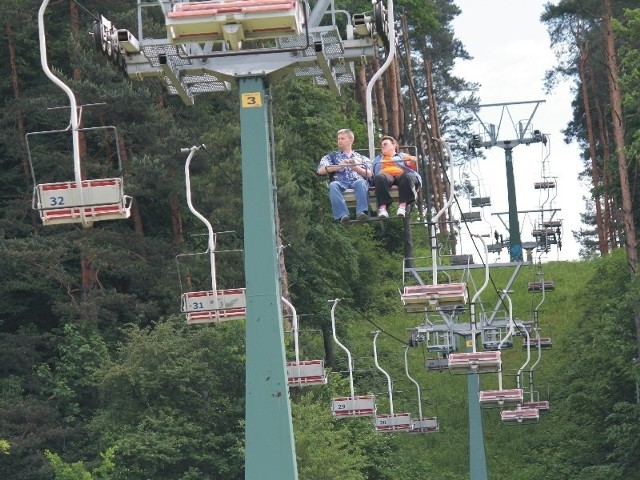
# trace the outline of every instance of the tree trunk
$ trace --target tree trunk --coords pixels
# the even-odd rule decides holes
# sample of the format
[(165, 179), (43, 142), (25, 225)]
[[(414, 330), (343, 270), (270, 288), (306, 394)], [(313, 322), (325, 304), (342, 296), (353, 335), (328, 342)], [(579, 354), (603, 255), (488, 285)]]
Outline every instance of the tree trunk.
[[(597, 96), (595, 99), (595, 106), (597, 114), (600, 142), (602, 147), (601, 158), (601, 163), (598, 167), (602, 177), (602, 184), (607, 187), (603, 192), (603, 205), (604, 209), (603, 220), (603, 227), (605, 234), (605, 241), (608, 241), (609, 251), (619, 246), (619, 238), (617, 225), (621, 222), (615, 221), (613, 212), (620, 210), (616, 207), (615, 196), (610, 194), (610, 188), (613, 183), (611, 176), (611, 169), (609, 165), (611, 159), (610, 144), (610, 138), (605, 114), (600, 101)], [(596, 91), (594, 86), (592, 91)]]
[[(379, 126), (384, 133), (388, 132), (389, 127), (386, 103), (384, 95), (383, 80), (384, 76), (381, 76), (378, 80), (374, 86), (374, 94), (376, 99), (377, 107), (377, 111), (379, 122)], [(376, 71), (380, 68), (380, 64), (378, 58), (374, 55), (373, 63), (374, 71)]]
[(367, 85), (366, 74), (366, 66), (362, 66), (357, 70), (356, 84), (356, 88), (361, 105), (363, 114), (366, 115), (366, 89)]
[[(131, 209), (131, 216), (133, 223), (133, 228), (135, 233), (141, 236), (144, 236), (144, 228), (141, 215), (140, 214), (139, 206), (133, 198)], [(128, 162), (128, 158), (127, 151), (125, 147), (125, 141), (123, 136), (118, 136), (118, 142), (116, 146), (118, 150), (119, 158), (121, 158), (122, 164), (122, 169)], [(112, 161), (114, 154), (108, 153), (108, 158)], [(119, 175), (123, 175), (122, 171)], [(104, 142), (108, 145), (110, 143)]]
[(82, 292), (82, 298), (85, 299), (90, 291), (96, 288), (97, 285), (99, 285), (98, 277), (98, 273), (97, 269), (93, 266), (91, 258), (87, 257), (83, 255), (81, 261)]
[[(69, 2), (70, 16), (70, 23), (71, 31), (75, 36), (80, 30), (79, 9), (77, 3), (72, 1), (73, 2)], [(81, 79), (81, 72), (78, 67), (74, 67), (72, 73), (72, 78), (77, 81)], [(74, 58), (79, 58), (81, 52), (77, 51), (76, 42), (71, 42), (73, 47), (75, 51), (73, 52)]]
[(597, 115), (600, 144), (602, 149), (600, 162), (597, 166), (601, 176), (600, 189), (602, 185), (606, 186), (602, 194), (602, 201), (604, 210), (603, 217), (603, 228), (604, 234), (608, 247), (608, 251), (618, 247), (616, 223), (614, 217), (613, 211), (618, 211), (612, 209), (613, 197), (610, 193), (610, 188), (612, 184), (610, 169), (608, 165), (612, 157), (609, 146), (610, 141), (605, 114), (602, 108), (600, 100), (596, 96), (595, 105)]
[(173, 236), (174, 243), (179, 244), (184, 243), (184, 232), (183, 225), (179, 203), (178, 198), (176, 194), (171, 194), (169, 200), (169, 204), (172, 224)]
[[(434, 192), (438, 191), (439, 196), (440, 208), (444, 206), (446, 202), (445, 197), (448, 198), (454, 193), (450, 191), (450, 183), (452, 179), (447, 178), (447, 161), (452, 161), (452, 159), (445, 159), (444, 152), (440, 141), (441, 135), (437, 110), (437, 104), (433, 87), (433, 81), (431, 64), (426, 48), (423, 48), (423, 60), (425, 67), (425, 77), (429, 109), (430, 137), (438, 140), (436, 141), (431, 140), (431, 148), (432, 162), (435, 168), (434, 176), (437, 187)], [(447, 238), (449, 230), (447, 219), (452, 215), (450, 210), (442, 215), (439, 220), (439, 229), (443, 238)], [(451, 237), (452, 245), (455, 245), (455, 239)]]
[(400, 74), (400, 69), (398, 66), (398, 61), (396, 56), (396, 60), (394, 63), (396, 66), (395, 72), (396, 78), (396, 85), (399, 87), (396, 89), (397, 103), (399, 107), (397, 116), (398, 118), (398, 137), (402, 143), (406, 144), (409, 139), (407, 138), (405, 130), (405, 108), (403, 100), (403, 94), (401, 86), (402, 84), (402, 80)]
[(398, 100), (399, 84), (397, 81), (397, 60), (395, 57), (394, 59), (385, 73), (387, 81), (391, 113), (388, 133), (396, 139), (400, 138), (399, 104)]
[(333, 347), (333, 333), (331, 327), (330, 322), (322, 322), (320, 327), (321, 329), (325, 354), (325, 364), (335, 371), (336, 369), (335, 359)]
[[(5, 32), (7, 40), (9, 56), (9, 64), (11, 75), (11, 81), (14, 99), (20, 99), (19, 80), (15, 41), (11, 27), (8, 22), (5, 26)], [(26, 153), (28, 149), (25, 137), (26, 132), (25, 130), (24, 113), (21, 109), (16, 112), (16, 124), (22, 150), (21, 160), (25, 181), (25, 185), (31, 184), (31, 168)], [(38, 225), (38, 219), (35, 211), (31, 208), (31, 222), (33, 231), (37, 233)]]
[[(607, 76), (610, 95), (614, 143), (616, 148), (622, 200), (622, 211), (624, 226), (626, 251), (628, 264), (632, 273), (636, 273), (638, 260), (637, 245), (632, 207), (632, 200), (625, 149), (622, 101), (618, 79), (617, 57), (615, 47), (615, 40), (612, 25), (612, 13), (611, 0), (604, 0), (603, 29), (606, 57)], [(636, 317), (636, 323), (638, 339), (640, 345), (640, 318)]]
[(596, 214), (596, 229), (598, 236), (598, 242), (600, 254), (604, 257), (608, 252), (607, 244), (602, 213), (602, 207), (600, 191), (600, 174), (597, 159), (596, 142), (593, 119), (591, 114), (590, 97), (587, 86), (592, 83), (592, 77), (587, 75), (588, 51), (586, 42), (579, 42), (580, 58), (579, 70), (585, 115), (585, 121), (587, 132), (591, 162), (592, 174), (593, 197)]
[(410, 118), (410, 123), (413, 127), (413, 132), (412, 140), (417, 149), (418, 163), (418, 171), (421, 175), (423, 179), (422, 189), (418, 193), (418, 201), (420, 220), (424, 222), (424, 208), (429, 209), (429, 200), (428, 193), (431, 189), (429, 187), (430, 176), (427, 173), (426, 166), (427, 152), (423, 145), (422, 138), (422, 117), (419, 108), (414, 87), (414, 82), (410, 43), (408, 33), (409, 30), (406, 15), (402, 14), (402, 28), (403, 40), (405, 47), (405, 59), (409, 89), (410, 107), (411, 111)]

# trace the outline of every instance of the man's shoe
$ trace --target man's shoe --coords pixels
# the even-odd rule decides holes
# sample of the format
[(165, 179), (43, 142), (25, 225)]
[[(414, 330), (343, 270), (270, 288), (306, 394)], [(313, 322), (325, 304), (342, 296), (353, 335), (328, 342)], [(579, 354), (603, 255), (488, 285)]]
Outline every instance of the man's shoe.
[(350, 221), (350, 217), (347, 215), (341, 216), (340, 223), (345, 224), (349, 222)]
[(363, 211), (359, 213), (358, 212), (356, 219), (361, 222), (368, 220), (368, 216), (367, 212)]
[(377, 214), (378, 218), (387, 218), (389, 217), (388, 213), (386, 209), (379, 209)]
[(403, 206), (399, 207), (398, 206), (397, 212), (397, 216), (400, 217), (405, 217), (406, 211), (406, 207), (401, 207)]

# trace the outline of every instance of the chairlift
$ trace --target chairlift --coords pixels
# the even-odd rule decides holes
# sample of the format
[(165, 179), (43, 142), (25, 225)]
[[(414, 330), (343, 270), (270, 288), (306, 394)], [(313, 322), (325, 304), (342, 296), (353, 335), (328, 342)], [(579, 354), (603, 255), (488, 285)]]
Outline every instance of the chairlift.
[(481, 341), (485, 350), (493, 350), (509, 348), (513, 348), (513, 343), (510, 338), (503, 342), (502, 341), (506, 336), (508, 330), (508, 326), (483, 326), (481, 332)]
[(537, 282), (528, 282), (528, 292), (539, 292), (550, 291), (555, 289), (555, 282), (551, 281), (541, 281)]
[(499, 372), (501, 368), (501, 351), (483, 351), (481, 352), (473, 352), (451, 353), (448, 357), (448, 365), (450, 373), (458, 374), (483, 373), (492, 373)]
[(415, 379), (410, 376), (408, 366), (408, 353), (409, 347), (406, 345), (404, 354), (405, 366), (405, 373), (408, 379), (416, 386), (418, 403), (418, 418), (411, 420), (411, 433), (432, 433), (440, 431), (437, 417), (423, 417), (422, 410), (421, 390), (419, 385)]
[(489, 196), (484, 196), (486, 197), (472, 197), (471, 200), (471, 206), (475, 208), (479, 208), (489, 206), (491, 206), (491, 200)]
[(451, 265), (460, 266), (464, 266), (473, 265), (474, 263), (473, 255), (469, 254), (461, 254), (459, 255), (451, 255), (450, 262), (451, 260)]
[(194, 155), (201, 147), (196, 145), (180, 151), (189, 153), (185, 163), (185, 178), (187, 203), (191, 212), (206, 225), (208, 232), (208, 246), (206, 252), (209, 256), (211, 283), (212, 289), (203, 291), (196, 291), (183, 293), (181, 299), (181, 311), (186, 314), (186, 320), (188, 324), (215, 323), (246, 318), (246, 290), (242, 288), (219, 290), (217, 286), (215, 263), (217, 236), (214, 232), (210, 222), (196, 210), (192, 203), (191, 192), (190, 173), (189, 169), (191, 160)]
[[(520, 368), (516, 376), (517, 385), (515, 389), (504, 389), (502, 379), (502, 371), (498, 372), (498, 390), (490, 390), (480, 391), (479, 396), (479, 401), (482, 407), (500, 406), (501, 407), (508, 404), (515, 404), (519, 405), (523, 402), (524, 396), (523, 390), (520, 386), (519, 378), (524, 368), (530, 361), (530, 349), (527, 352), (527, 358), (525, 362)], [(512, 318), (511, 301), (507, 293), (504, 292), (509, 304), (509, 329), (507, 334), (501, 342), (497, 349), (501, 350), (502, 346), (508, 339), (512, 337), (514, 329), (514, 323)], [(528, 329), (524, 329), (525, 335), (529, 337)]]
[(379, 432), (410, 432), (412, 428), (411, 413), (398, 413), (394, 412), (393, 396), (392, 389), (392, 382), (388, 373), (379, 365), (377, 353), (377, 339), (381, 331), (376, 331), (374, 335), (373, 343), (374, 361), (377, 368), (380, 371), (386, 376), (389, 400), (390, 414), (380, 414), (376, 413), (375, 418), (375, 430)]
[(447, 283), (443, 284), (419, 285), (405, 286), (401, 294), (401, 298), (406, 312), (412, 312), (435, 311), (444, 307), (450, 308), (455, 307), (463, 307), (467, 302), (467, 287), (466, 283)]
[(556, 184), (555, 180), (543, 180), (534, 183), (534, 189), (551, 189), (556, 188)]
[[(535, 342), (531, 338), (526, 329), (527, 334), (524, 344), (527, 350), (528, 357), (530, 356), (531, 346), (535, 343), (538, 355), (535, 363), (533, 364), (528, 372), (529, 386), (529, 397), (528, 401), (522, 403), (521, 408), (537, 408), (541, 413), (545, 413), (549, 411), (549, 401), (540, 401), (540, 400), (535, 389), (534, 378), (534, 371), (541, 359), (542, 355), (542, 346), (539, 328), (534, 325), (534, 330), (536, 334)], [(519, 387), (521, 377), (525, 364), (518, 372), (516, 378)]]
[(482, 219), (482, 215), (480, 211), (472, 211), (468, 212), (462, 212), (461, 215), (461, 219), (463, 222), (467, 222), (471, 223), (472, 222), (481, 221)]
[(323, 360), (307, 360), (301, 361), (299, 351), (299, 324), (296, 311), (292, 304), (282, 296), (282, 302), (289, 307), (292, 313), (292, 327), (294, 342), (295, 360), (287, 362), (286, 366), (288, 383), (289, 386), (303, 387), (307, 386), (322, 385), (327, 384), (327, 374), (325, 369)]
[(449, 365), (448, 358), (443, 356), (439, 356), (435, 358), (427, 358), (425, 361), (425, 368), (429, 371), (443, 371), (448, 369)]
[[(357, 203), (354, 189), (347, 189), (342, 193), (348, 208), (355, 208)], [(369, 212), (373, 213), (377, 211), (377, 199), (375, 193), (375, 187), (371, 186), (368, 191), (368, 198)], [(399, 201), (399, 190), (397, 185), (392, 185), (389, 192), (393, 202), (398, 203)], [(411, 155), (417, 157), (416, 148), (408, 146), (398, 146), (399, 151), (408, 150), (412, 150)], [(417, 163), (405, 161), (405, 164), (413, 170), (417, 172)], [(414, 187), (414, 194), (417, 199), (417, 191)]]
[[(85, 228), (92, 226), (95, 221), (125, 219), (129, 218), (132, 198), (124, 194), (122, 177), (88, 179), (83, 177), (80, 153), (80, 132), (84, 132), (100, 130), (113, 132), (118, 160), (118, 172), (122, 171), (120, 155), (115, 127), (109, 126), (89, 128), (79, 128), (82, 107), (78, 107), (74, 93), (65, 83), (52, 72), (48, 65), (47, 56), (46, 35), (44, 25), (44, 16), (49, 0), (44, 0), (38, 14), (38, 23), (41, 63), (44, 74), (67, 94), (70, 104), (70, 126), (63, 130), (54, 130), (29, 133), (26, 137), (28, 156), (34, 186), (32, 203), (32, 207), (37, 210), (44, 225), (50, 225), (80, 223)], [(29, 138), (35, 135), (63, 133), (67, 134), (71, 133), (73, 148), (74, 179), (58, 182), (39, 183), (36, 178), (29, 142)]]
[(528, 341), (523, 342), (523, 348), (531, 347), (532, 348), (537, 348), (539, 347), (543, 349), (548, 349), (552, 348), (553, 344), (551, 337), (540, 337), (536, 338), (532, 338)]
[(296, 0), (219, 0), (217, 1), (191, 2), (175, 3), (170, 11), (165, 13), (165, 21), (168, 37), (174, 45), (198, 42), (226, 42), (232, 50), (240, 50), (245, 40), (262, 40), (301, 35), (306, 24), (306, 10), (307, 2)]
[(483, 283), (480, 288), (476, 291), (469, 304), (472, 346), (472, 352), (465, 352), (451, 353), (448, 357), (448, 364), (450, 373), (457, 374), (475, 374), (497, 372), (501, 371), (501, 359), (500, 344), (496, 351), (484, 351), (480, 352), (476, 351), (476, 343), (477, 327), (475, 307), (480, 296), (487, 286), (490, 281), (488, 255), (488, 249), (483, 235), (473, 234), (473, 236), (479, 239), (483, 244), (485, 260), (485, 278)]
[(501, 419), (504, 424), (510, 425), (531, 424), (539, 422), (540, 413), (537, 408), (517, 408), (513, 410), (501, 410)]
[(337, 418), (349, 418), (369, 416), (375, 416), (376, 412), (375, 394), (355, 396), (353, 377), (353, 363), (351, 353), (338, 339), (336, 334), (335, 317), (335, 309), (340, 299), (334, 299), (331, 310), (332, 332), (335, 343), (346, 353), (348, 362), (350, 390), (350, 396), (333, 398), (331, 402), (331, 406), (332, 414)]
[(447, 355), (454, 351), (457, 343), (455, 339), (454, 333), (449, 330), (441, 331), (436, 330), (432, 331), (427, 331), (426, 345), (427, 351), (441, 353)]
[[(457, 310), (465, 307), (468, 299), (467, 284), (463, 282), (438, 283), (438, 263), (434, 260), (432, 264), (432, 284), (424, 285), (420, 279), (420, 285), (405, 285), (400, 293), (405, 312), (447, 311), (455, 314)], [(445, 213), (455, 200), (454, 189), (452, 184), (450, 197), (448, 200), (430, 221), (429, 226), (430, 231), (432, 259), (437, 259), (438, 255), (436, 237), (436, 226), (441, 216)], [(451, 159), (449, 177), (453, 180), (453, 155), (449, 146), (445, 140), (440, 140)]]
[(539, 401), (527, 401), (522, 403), (520, 408), (526, 408), (537, 409), (541, 414), (550, 412), (550, 401), (543, 401), (537, 400)]

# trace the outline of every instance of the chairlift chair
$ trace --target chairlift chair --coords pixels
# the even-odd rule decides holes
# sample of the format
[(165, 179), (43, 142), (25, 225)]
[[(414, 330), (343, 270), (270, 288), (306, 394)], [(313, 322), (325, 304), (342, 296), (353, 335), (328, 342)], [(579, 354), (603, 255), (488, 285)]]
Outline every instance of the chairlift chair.
[(437, 357), (435, 358), (427, 358), (425, 361), (425, 368), (429, 371), (443, 371), (449, 369), (449, 363), (447, 357)]
[(543, 180), (534, 183), (534, 189), (552, 189), (556, 187), (556, 183), (555, 180)]
[[(111, 130), (115, 138), (118, 161), (118, 171), (122, 171), (120, 156), (115, 127), (108, 126), (91, 128), (80, 128), (80, 115), (83, 108), (78, 106), (72, 89), (53, 73), (48, 65), (47, 56), (46, 35), (44, 25), (44, 15), (49, 2), (45, 0), (40, 9), (38, 15), (38, 29), (42, 68), (47, 77), (66, 93), (70, 103), (70, 123), (67, 129), (30, 133), (26, 137), (28, 156), (34, 185), (32, 207), (39, 212), (43, 225), (67, 224), (80, 223), (85, 227), (91, 227), (95, 221), (124, 219), (129, 218), (132, 198), (124, 194), (122, 177), (89, 179), (83, 177), (80, 152), (80, 132), (95, 130)], [(30, 135), (60, 133), (71, 133), (73, 146), (73, 161), (74, 179), (60, 182), (42, 183), (36, 181), (29, 142)]]
[(339, 347), (346, 353), (348, 362), (350, 390), (350, 396), (333, 398), (331, 402), (331, 410), (334, 417), (339, 418), (351, 418), (371, 416), (375, 416), (376, 412), (375, 394), (356, 396), (353, 381), (353, 363), (351, 353), (337, 338), (335, 322), (335, 309), (340, 299), (334, 299), (331, 310), (332, 332), (334, 340)]
[(434, 330), (432, 331), (427, 331), (426, 344), (427, 350), (431, 352), (436, 352), (444, 354), (449, 354), (455, 350), (457, 343), (454, 333), (449, 330), (442, 331)]
[(522, 346), (525, 350), (528, 346), (532, 348), (538, 348), (538, 346), (543, 349), (548, 349), (552, 348), (553, 343), (551, 337), (540, 337), (536, 338), (531, 338), (527, 341), (525, 340)]
[[(354, 189), (347, 189), (342, 193), (348, 208), (355, 208), (357, 203)], [(377, 211), (377, 199), (375, 193), (375, 187), (371, 186), (368, 191), (368, 196), (369, 212), (373, 213)], [(393, 202), (398, 203), (399, 201), (399, 190), (397, 185), (393, 185), (389, 192)], [(401, 151), (411, 149), (414, 151), (410, 155), (417, 156), (415, 147), (410, 147), (402, 146), (398, 148)], [(414, 162), (404, 163), (417, 173), (417, 164)], [(414, 188), (414, 194), (417, 198), (417, 192)]]
[(483, 207), (487, 206), (491, 206), (491, 200), (489, 196), (484, 196), (486, 197), (472, 197), (471, 200), (471, 206), (475, 208)]
[(422, 412), (422, 403), (420, 386), (414, 378), (410, 376), (408, 366), (408, 353), (409, 347), (406, 345), (404, 354), (405, 366), (405, 373), (408, 379), (416, 386), (418, 403), (418, 418), (411, 420), (411, 433), (432, 433), (440, 431), (437, 417), (423, 417)]
[(502, 349), (513, 347), (513, 342), (509, 340), (501, 344), (503, 338), (505, 338), (507, 331), (507, 326), (501, 326), (497, 327), (489, 326), (482, 326), (481, 333), (481, 341), (485, 350), (496, 350), (500, 347)]
[(548, 401), (527, 401), (529, 402), (524, 402), (521, 404), (521, 408), (525, 408), (526, 409), (530, 408), (533, 409), (537, 409), (541, 414), (544, 413), (548, 413), (550, 409), (550, 402)]
[(537, 408), (517, 408), (513, 410), (504, 410), (500, 411), (502, 423), (509, 425), (517, 425), (539, 423), (540, 413)]
[(286, 366), (288, 383), (289, 386), (303, 387), (307, 386), (322, 385), (327, 384), (327, 373), (325, 369), (323, 360), (300, 360), (299, 345), (299, 324), (297, 314), (295, 309), (289, 301), (283, 297), (282, 300), (284, 304), (288, 306), (292, 313), (293, 318), (292, 325), (294, 340), (295, 360), (287, 362)]
[[(479, 402), (482, 407), (500, 406), (501, 407), (507, 404), (521, 404), (523, 400), (523, 391), (518, 384), (516, 389), (507, 389), (503, 388), (502, 367), (498, 372), (498, 390), (484, 390), (479, 392)], [(512, 303), (508, 291), (502, 291), (503, 297), (507, 299), (508, 307), (508, 328), (503, 330), (504, 334), (496, 347), (496, 353), (500, 353), (503, 347), (510, 342), (515, 330), (515, 324), (513, 320)], [(520, 370), (519, 373), (529, 361), (530, 357), (529, 352), (527, 352), (527, 360)]]
[[(533, 408), (538, 409), (540, 413), (545, 413), (549, 411), (549, 401), (540, 401), (538, 392), (535, 390), (534, 379), (534, 369), (541, 360), (542, 354), (542, 345), (539, 328), (535, 325), (534, 327), (536, 338), (532, 339), (530, 335), (526, 335), (524, 344), (527, 351), (527, 356), (530, 357), (531, 348), (534, 343), (538, 353), (537, 359), (528, 372), (529, 384), (529, 399), (521, 404), (521, 408)], [(518, 372), (516, 378), (519, 384), (520, 380), (525, 364), (521, 368)], [(528, 333), (527, 329), (524, 333)]]
[(540, 281), (538, 282), (528, 282), (528, 291), (533, 292), (550, 291), (555, 289), (555, 281)]
[(495, 373), (501, 371), (501, 351), (462, 352), (452, 353), (448, 356), (448, 364), (450, 373), (456, 374), (485, 373)]
[(241, 50), (244, 40), (262, 40), (301, 35), (305, 24), (307, 3), (299, 0), (223, 0), (219, 1), (187, 2), (175, 3), (170, 11), (165, 13), (165, 21), (168, 37), (174, 45), (198, 42), (227, 42), (232, 50)]
[(497, 350), (493, 351), (476, 351), (476, 345), (477, 325), (475, 307), (476, 309), (476, 303), (487, 286), (490, 281), (488, 255), (488, 249), (483, 235), (474, 234), (473, 236), (479, 239), (483, 245), (485, 258), (485, 276), (483, 284), (476, 291), (469, 304), (470, 313), (471, 335), (473, 349), (469, 352), (465, 352), (451, 353), (448, 357), (448, 364), (450, 373), (457, 374), (475, 374), (495, 372), (501, 372), (501, 359), (500, 344)]
[(187, 149), (182, 149), (181, 152), (189, 152), (185, 164), (185, 179), (187, 203), (191, 212), (204, 223), (208, 231), (208, 245), (206, 253), (209, 257), (211, 284), (211, 290), (186, 292), (181, 295), (181, 311), (186, 314), (186, 320), (188, 324), (215, 323), (246, 318), (246, 292), (245, 288), (223, 289), (218, 289), (217, 285), (215, 264), (216, 240), (217, 236), (214, 232), (210, 222), (196, 210), (192, 203), (191, 192), (190, 173), (189, 169), (191, 160), (194, 155), (201, 147), (195, 146)]
[(392, 386), (391, 376), (379, 365), (377, 353), (377, 338), (381, 332), (376, 330), (373, 341), (374, 361), (377, 369), (383, 373), (387, 379), (387, 386), (389, 399), (390, 413), (388, 414), (375, 414), (375, 430), (378, 432), (410, 432), (412, 428), (412, 422), (410, 413), (396, 413), (394, 410)]
[(461, 220), (464, 222), (472, 222), (481, 221), (482, 219), (482, 213), (479, 211), (471, 211), (467, 212), (462, 212), (461, 215)]
[(444, 307), (450, 308), (455, 307), (463, 307), (467, 302), (467, 287), (466, 283), (447, 283), (443, 284), (421, 285), (405, 286), (401, 294), (401, 298), (406, 312), (435, 311)]

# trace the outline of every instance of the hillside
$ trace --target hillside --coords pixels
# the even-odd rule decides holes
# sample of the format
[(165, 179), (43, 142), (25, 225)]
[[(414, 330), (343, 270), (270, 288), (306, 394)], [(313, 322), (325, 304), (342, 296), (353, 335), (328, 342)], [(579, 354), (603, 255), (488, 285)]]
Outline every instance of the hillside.
[[(598, 383), (618, 374), (608, 370), (603, 361), (597, 372), (583, 370), (584, 365), (593, 365), (594, 359), (610, 354), (614, 363), (622, 361), (622, 351), (613, 349), (611, 343), (621, 341), (608, 336), (608, 327), (601, 319), (592, 324), (589, 318), (606, 316), (607, 302), (600, 313), (589, 309), (600, 308), (588, 300), (596, 294), (619, 299), (615, 294), (602, 291), (602, 285), (611, 281), (603, 276), (602, 269), (609, 270), (612, 263), (622, 262), (622, 254), (604, 260), (588, 262), (552, 262), (541, 265), (546, 279), (555, 282), (554, 290), (546, 293), (546, 299), (538, 311), (542, 336), (551, 336), (554, 347), (542, 351), (542, 359), (535, 369), (535, 384), (541, 400), (550, 400), (550, 413), (542, 415), (539, 424), (510, 426), (502, 425), (498, 409), (482, 409), (482, 420), (489, 474), (491, 479), (584, 478), (599, 478), (597, 471), (612, 468), (597, 464), (611, 457), (599, 455), (585, 458), (582, 449), (596, 452), (608, 445), (606, 432), (611, 426), (614, 405), (633, 390), (622, 385), (615, 386), (616, 400), (610, 391), (605, 399), (598, 394)], [(411, 374), (423, 388), (423, 414), (438, 416), (440, 432), (428, 434), (387, 433), (391, 438), (389, 448), (375, 460), (389, 467), (403, 478), (462, 479), (469, 476), (469, 456), (467, 385), (465, 376), (441, 372), (427, 372), (423, 363), (429, 354), (422, 344), (409, 350)], [(378, 361), (394, 380), (393, 400), (396, 412), (417, 411), (416, 389), (404, 376), (403, 347), (397, 339), (407, 339), (407, 329), (416, 326), (418, 316), (403, 313), (398, 300), (394, 314), (374, 317), (376, 325), (386, 333), (378, 339)], [(371, 391), (377, 395), (379, 412), (388, 412), (386, 378), (376, 370), (372, 357), (372, 326), (358, 316), (350, 319), (349, 336), (356, 364), (356, 384), (361, 394)], [(514, 316), (522, 320), (533, 319), (533, 309), (540, 303), (540, 293), (527, 293), (527, 283), (540, 272), (540, 266), (525, 267), (514, 283), (512, 296)], [(504, 351), (504, 388), (515, 388), (514, 373), (526, 360), (521, 338), (516, 338), (513, 349)], [(498, 374), (485, 374), (481, 376), (481, 389), (496, 389)], [(326, 410), (321, 420), (312, 428), (316, 433), (336, 423)], [(357, 432), (374, 427), (370, 419), (337, 420), (359, 424)], [(490, 274), (497, 285), (512, 275), (505, 268)], [(585, 409), (576, 404), (576, 394), (592, 408)], [(599, 325), (602, 331), (592, 331), (593, 325)], [(332, 373), (331, 384), (338, 374)], [(573, 432), (569, 440), (566, 432)], [(317, 390), (312, 396), (321, 396)]]

